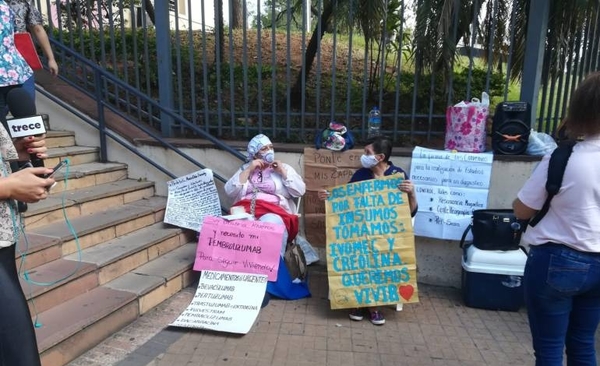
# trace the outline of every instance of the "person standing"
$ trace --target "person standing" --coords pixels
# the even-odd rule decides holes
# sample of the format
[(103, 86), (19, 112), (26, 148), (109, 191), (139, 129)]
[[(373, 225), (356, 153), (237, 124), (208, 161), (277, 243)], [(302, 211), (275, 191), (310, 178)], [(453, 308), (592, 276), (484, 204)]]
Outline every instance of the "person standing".
[[(3, 124), (0, 124), (0, 284), (0, 301), (2, 308), (0, 315), (0, 366), (40, 366), (40, 361), (34, 329), (26, 298), (21, 288), (15, 260), (16, 244), (21, 227), (20, 218), (15, 200), (31, 203), (44, 199), (48, 196), (47, 188), (54, 183), (54, 179), (39, 177), (52, 172), (51, 168), (28, 168), (12, 173), (10, 161), (27, 161), (32, 153), (43, 159), (47, 156), (44, 136), (29, 137), (12, 140)], [(0, 64), (0, 110), (5, 108), (7, 92), (20, 85), (32, 75), (32, 70), (18, 52), (14, 44), (12, 11), (4, 0), (0, 0)]]
[[(14, 18), (14, 31), (19, 33), (30, 32), (37, 41), (48, 61), (48, 66), (50, 73), (54, 76), (58, 76), (58, 67), (50, 43), (48, 36), (43, 26), (43, 19), (41, 14), (35, 7), (33, 0), (7, 0), (13, 13)], [(35, 102), (35, 78), (32, 76), (23, 83), (23, 87), (32, 97)]]
[[(529, 226), (523, 235), (522, 241), (530, 245), (524, 275), (524, 288), (530, 328), (537, 366), (562, 366), (565, 347), (568, 365), (596, 365), (595, 344), (595, 335), (600, 319), (600, 166), (597, 162), (600, 158), (600, 73), (596, 72), (587, 76), (572, 94), (565, 122), (568, 136), (583, 137), (582, 141), (576, 143), (567, 164), (561, 188), (552, 199), (547, 214), (533, 227)], [(543, 206), (548, 193), (545, 188), (551, 154), (546, 154), (519, 192), (513, 203), (514, 215), (521, 220), (531, 219)]]
[(13, 12), (6, 1), (0, 0), (0, 93), (0, 111), (6, 110), (6, 95), (13, 87), (18, 87), (33, 76), (33, 71), (18, 51), (14, 43)]

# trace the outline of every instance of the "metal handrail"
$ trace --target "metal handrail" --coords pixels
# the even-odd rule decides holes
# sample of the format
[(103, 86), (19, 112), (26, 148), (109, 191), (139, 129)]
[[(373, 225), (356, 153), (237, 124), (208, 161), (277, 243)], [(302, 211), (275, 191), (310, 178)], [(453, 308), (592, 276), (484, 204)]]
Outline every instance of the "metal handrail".
[[(90, 125), (98, 129), (100, 134), (101, 161), (107, 161), (106, 144), (106, 136), (111, 138), (171, 178), (177, 178), (169, 170), (146, 157), (138, 151), (122, 141), (116, 133), (106, 128), (104, 118), (104, 107), (116, 114), (160, 143), (163, 147), (168, 148), (198, 167), (205, 169), (204, 165), (185, 153), (161, 136), (154, 130), (145, 124), (137, 122), (130, 116), (104, 100), (103, 95), (103, 80), (107, 80), (127, 92), (136, 96), (142, 101), (159, 110), (177, 122), (196, 133), (216, 146), (244, 162), (245, 155), (206, 132), (173, 111), (163, 107), (155, 100), (149, 96), (140, 92), (133, 87), (78, 53), (53, 39), (49, 39), (54, 48), (58, 48), (68, 56), (73, 58), (93, 72), (96, 93), (92, 93), (59, 74), (59, 78), (97, 101), (98, 120), (96, 121), (81, 113), (66, 103), (45, 90), (38, 88), (37, 90)], [(228, 180), (215, 173), (215, 177), (224, 183)]]

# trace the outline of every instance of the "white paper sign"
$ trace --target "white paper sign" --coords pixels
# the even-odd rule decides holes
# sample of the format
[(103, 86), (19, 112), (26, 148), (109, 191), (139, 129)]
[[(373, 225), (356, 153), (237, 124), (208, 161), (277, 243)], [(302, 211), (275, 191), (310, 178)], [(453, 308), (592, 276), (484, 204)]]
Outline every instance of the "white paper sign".
[(246, 334), (252, 327), (259, 312), (265, 294), (267, 282), (267, 275), (262, 275), (215, 271), (203, 271), (198, 286), (196, 293), (191, 303), (177, 319), (169, 325), (180, 327), (204, 329), (233, 333)]
[(209, 169), (204, 169), (167, 182), (168, 192), (168, 196), (164, 222), (166, 223), (200, 232), (201, 225), (205, 216), (221, 216), (221, 209), (220, 202), (217, 190), (213, 180), (213, 172)]
[(435, 150), (417, 147), (413, 151), (410, 178), (414, 183), (419, 205), (414, 227), (415, 235), (442, 239), (459, 240), (471, 220), (472, 211), (487, 208), (487, 203), (493, 158), (493, 153), (466, 153)]

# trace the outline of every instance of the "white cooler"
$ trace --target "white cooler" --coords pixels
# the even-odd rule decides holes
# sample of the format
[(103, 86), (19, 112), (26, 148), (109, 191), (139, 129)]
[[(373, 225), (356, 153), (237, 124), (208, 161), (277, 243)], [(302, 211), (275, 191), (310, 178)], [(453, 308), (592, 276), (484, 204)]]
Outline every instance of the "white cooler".
[(517, 311), (524, 305), (524, 296), (522, 279), (527, 256), (523, 249), (500, 251), (481, 250), (472, 245), (468, 245), (463, 249), (462, 266), (462, 287), (463, 299), (466, 306), (494, 310)]

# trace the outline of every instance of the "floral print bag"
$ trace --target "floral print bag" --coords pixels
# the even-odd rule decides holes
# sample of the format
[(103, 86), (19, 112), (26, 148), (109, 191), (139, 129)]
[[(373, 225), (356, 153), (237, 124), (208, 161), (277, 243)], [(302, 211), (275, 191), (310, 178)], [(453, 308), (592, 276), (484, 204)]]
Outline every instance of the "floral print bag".
[(474, 98), (470, 101), (463, 101), (453, 106), (447, 107), (446, 116), (445, 149), (472, 153), (484, 152), (486, 148), (486, 122), (489, 111), (489, 95), (483, 91), (481, 99)]

